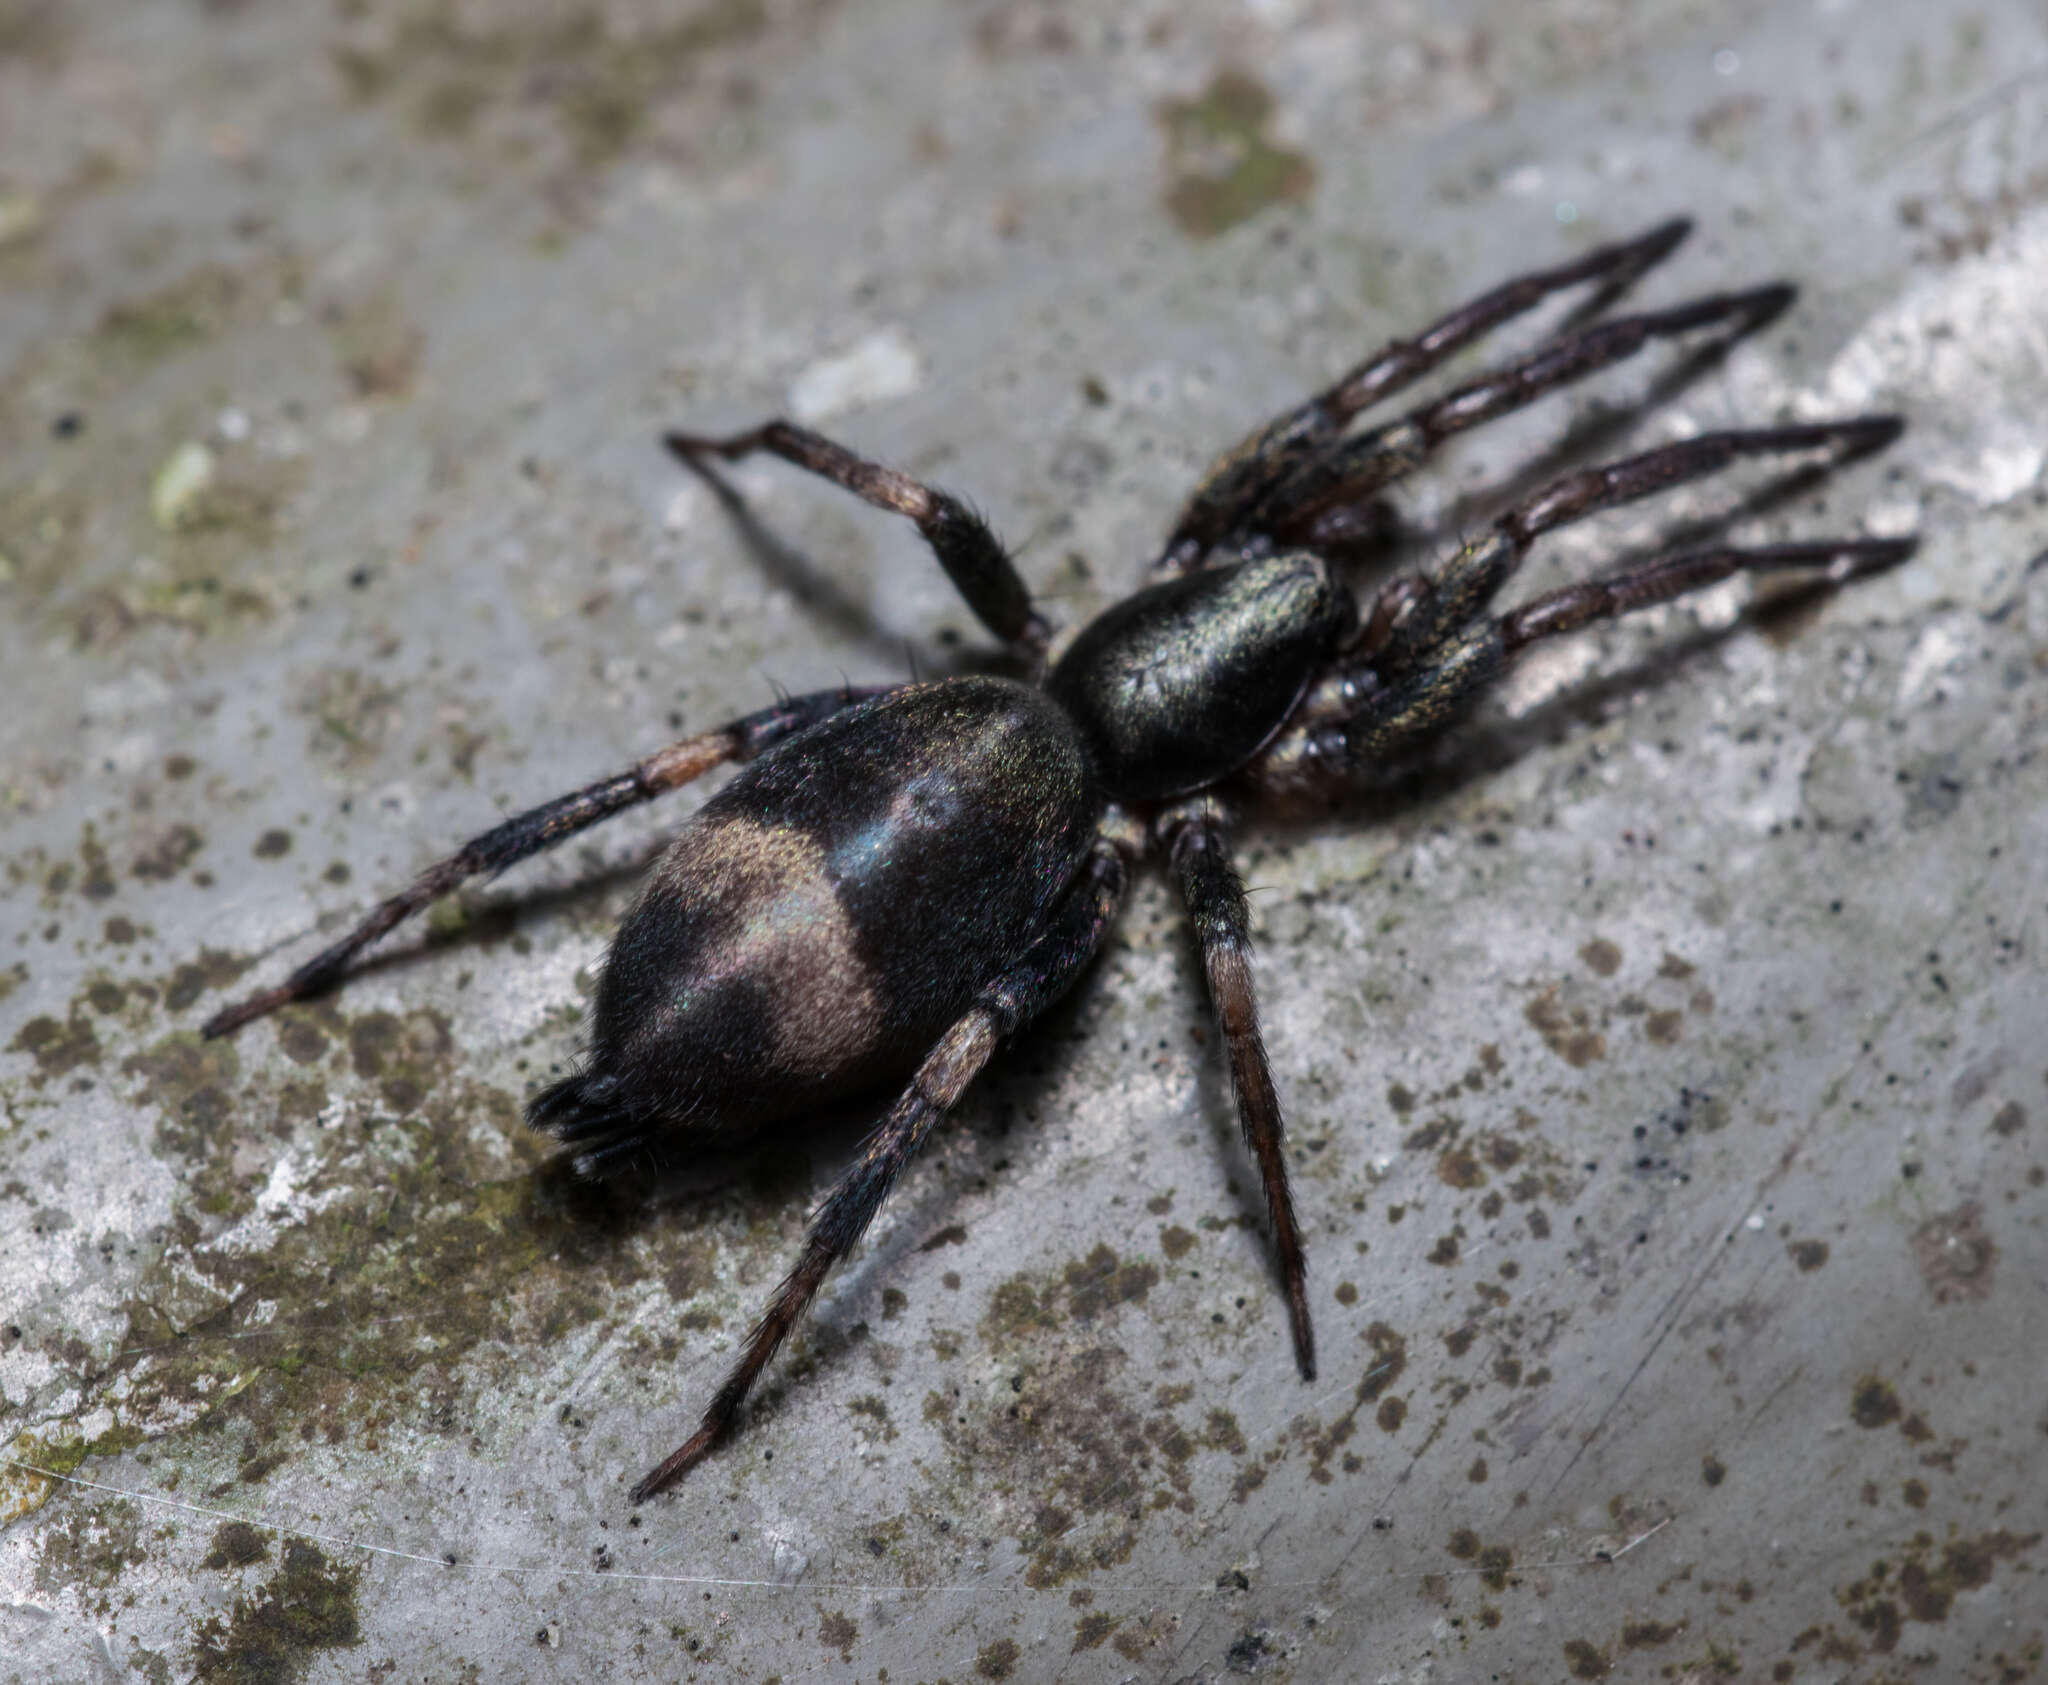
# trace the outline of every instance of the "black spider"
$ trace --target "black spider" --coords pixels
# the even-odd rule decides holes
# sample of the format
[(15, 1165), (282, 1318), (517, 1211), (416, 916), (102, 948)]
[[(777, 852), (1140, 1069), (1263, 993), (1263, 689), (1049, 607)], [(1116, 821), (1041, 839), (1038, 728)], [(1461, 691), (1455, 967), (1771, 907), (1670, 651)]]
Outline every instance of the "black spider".
[[(1835, 582), (1903, 559), (1910, 538), (1690, 550), (1572, 585), (1495, 616), (1487, 607), (1539, 535), (1570, 520), (1686, 482), (1749, 455), (1864, 453), (1891, 442), (1903, 424), (1890, 416), (1707, 434), (1557, 480), (1430, 571), (1395, 580), (1360, 609), (1330, 561), (1370, 526), (1376, 497), (1442, 440), (1633, 354), (1651, 340), (1709, 332), (1722, 344), (1779, 315), (1795, 296), (1784, 284), (1697, 299), (1662, 311), (1598, 318), (1597, 311), (1683, 240), (1682, 219), (1473, 299), (1410, 342), (1397, 341), (1224, 456), (1201, 481), (1153, 566), (1153, 582), (1087, 623), (1047, 668), (1051, 630), (989, 526), (954, 498), (780, 419), (727, 439), (671, 434), (666, 444), (690, 465), (768, 451), (912, 520), (971, 609), (1016, 654), (1028, 678), (964, 677), (803, 695), (663, 749), (627, 771), (506, 821), (434, 866), (282, 983), (212, 1017), (208, 1037), (328, 987), (363, 947), (472, 876), (493, 873), (728, 761), (752, 763), (691, 818), (654, 868), (614, 942), (597, 991), (586, 1067), (532, 1100), (529, 1121), (572, 1147), (577, 1170), (598, 1177), (793, 1117), (881, 1082), (909, 1082), (814, 1218), (805, 1247), (692, 1436), (635, 1487), (636, 1503), (686, 1472), (732, 1431), (755, 1380), (922, 1143), (1004, 1041), (1068, 990), (1099, 948), (1124, 896), (1129, 868), (1156, 848), (1169, 859), (1190, 913), (1229, 1057), (1241, 1127), (1263, 1181), (1302, 1376), (1315, 1373), (1303, 1250), (1288, 1190), (1280, 1114), (1255, 1007), (1244, 891), (1225, 847), (1225, 794), (1338, 792), (1384, 771), (1456, 718), (1524, 646), (1749, 571), (1808, 568)], [(1351, 419), (1552, 292), (1597, 283), (1589, 324), (1381, 426), (1351, 433)]]

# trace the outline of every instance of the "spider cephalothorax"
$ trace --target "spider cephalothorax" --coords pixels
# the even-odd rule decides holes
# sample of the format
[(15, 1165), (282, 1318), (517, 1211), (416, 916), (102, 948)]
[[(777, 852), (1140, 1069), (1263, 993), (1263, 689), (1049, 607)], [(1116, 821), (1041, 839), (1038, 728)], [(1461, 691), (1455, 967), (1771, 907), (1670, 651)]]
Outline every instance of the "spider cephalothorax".
[(1242, 1130), (1263, 1180), (1302, 1375), (1315, 1373), (1305, 1260), (1288, 1190), (1280, 1108), (1259, 1033), (1244, 892), (1225, 845), (1232, 795), (1340, 793), (1385, 770), (1456, 720), (1524, 646), (1748, 571), (1805, 570), (1836, 582), (1898, 561), (1912, 541), (1874, 538), (1691, 550), (1621, 569), (1494, 614), (1489, 605), (1542, 532), (1712, 472), (1746, 455), (1852, 455), (1888, 444), (1902, 424), (1889, 415), (1707, 434), (1564, 477), (1506, 513), (1434, 569), (1397, 578), (1360, 607), (1336, 560), (1373, 523), (1376, 499), (1442, 440), (1669, 337), (1744, 334), (1785, 309), (1793, 291), (1777, 285), (1592, 321), (1383, 425), (1353, 432), (1351, 421), (1486, 332), (1566, 287), (1597, 283), (1602, 306), (1680, 243), (1680, 220), (1481, 295), (1409, 342), (1397, 341), (1224, 456), (1197, 487), (1142, 588), (1083, 625), (1049, 668), (1050, 630), (990, 527), (958, 501), (782, 420), (727, 438), (669, 435), (668, 447), (692, 466), (767, 451), (912, 519), (976, 616), (1011, 648), (1020, 675), (837, 689), (797, 697), (659, 751), (629, 770), (507, 821), (434, 866), (277, 987), (218, 1013), (204, 1028), (210, 1037), (329, 986), (365, 945), (472, 876), (492, 873), (727, 762), (748, 764), (685, 825), (651, 872), (614, 943), (597, 991), (585, 1067), (532, 1100), (530, 1121), (570, 1146), (578, 1170), (600, 1176), (783, 1122), (884, 1081), (905, 1086), (814, 1219), (804, 1249), (691, 1438), (637, 1485), (636, 1502), (681, 1476), (734, 1429), (752, 1385), (835, 1264), (858, 1240), (906, 1163), (1003, 1042), (1065, 992), (1097, 952), (1141, 858), (1163, 855), (1187, 905), (1228, 1054)]

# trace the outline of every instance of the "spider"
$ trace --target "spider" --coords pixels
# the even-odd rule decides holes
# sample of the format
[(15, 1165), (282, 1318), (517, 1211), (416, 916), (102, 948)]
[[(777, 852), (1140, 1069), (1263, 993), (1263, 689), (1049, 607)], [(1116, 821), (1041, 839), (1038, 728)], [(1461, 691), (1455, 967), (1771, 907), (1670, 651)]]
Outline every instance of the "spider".
[[(667, 746), (625, 771), (508, 819), (435, 864), (279, 985), (222, 1010), (203, 1026), (210, 1038), (334, 984), (362, 949), (469, 878), (492, 874), (727, 762), (745, 765), (667, 845), (624, 920), (599, 978), (583, 1067), (531, 1099), (529, 1123), (566, 1144), (577, 1172), (599, 1178), (779, 1124), (884, 1083), (901, 1091), (810, 1222), (805, 1244), (689, 1438), (632, 1489), (636, 1504), (681, 1478), (734, 1432), (755, 1381), (917, 1152), (1000, 1046), (1067, 992), (1102, 946), (1140, 861), (1163, 855), (1186, 905), (1227, 1054), (1241, 1133), (1260, 1174), (1300, 1375), (1316, 1371), (1303, 1242), (1289, 1192), (1280, 1104), (1260, 1035), (1244, 890), (1225, 841), (1235, 808), (1267, 796), (1337, 794), (1383, 774), (1446, 729), (1528, 646), (1743, 573), (1805, 570), (1832, 584), (1901, 561), (1914, 541), (1889, 537), (1696, 549), (1613, 570), (1495, 614), (1489, 605), (1544, 532), (1761, 455), (1842, 459), (1884, 447), (1903, 429), (1892, 415), (1704, 434), (1557, 479), (1429, 570), (1398, 578), (1360, 604), (1335, 563), (1370, 528), (1379, 496), (1446, 439), (1663, 341), (1706, 334), (1715, 349), (1777, 317), (1795, 297), (1786, 284), (1713, 295), (1638, 315), (1601, 312), (1689, 233), (1680, 218), (1478, 296), (1409, 341), (1396, 340), (1223, 455), (1197, 485), (1139, 590), (1101, 611), (1054, 656), (1052, 630), (990, 526), (959, 500), (783, 419), (723, 438), (674, 432), (664, 442), (688, 466), (771, 454), (911, 520), (975, 616), (1007, 646), (1022, 677), (966, 676), (802, 694)], [(1380, 425), (1354, 430), (1353, 420), (1551, 294), (1591, 284), (1595, 296), (1554, 339)]]

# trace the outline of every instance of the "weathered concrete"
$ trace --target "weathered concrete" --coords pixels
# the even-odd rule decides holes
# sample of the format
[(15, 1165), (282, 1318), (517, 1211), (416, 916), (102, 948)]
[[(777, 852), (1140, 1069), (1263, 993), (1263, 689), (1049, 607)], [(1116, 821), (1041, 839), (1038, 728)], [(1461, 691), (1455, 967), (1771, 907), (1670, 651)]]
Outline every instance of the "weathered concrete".
[[(2048, 1013), (2041, 990), (2048, 519), (2041, 488), (2048, 36), (2034, 8), (1642, 3), (1398, 5), (615, 5), (401, 3), (84, 7), (0, 2), (0, 1107), (0, 1679), (712, 1679), (2025, 1679), (2043, 1667)], [(1475, 437), (1402, 501), (1423, 552), (1559, 462), (1738, 421), (1898, 407), (1913, 423), (1899, 448), (1736, 522), (1749, 535), (1919, 530), (1913, 562), (1833, 598), (1756, 613), (1737, 589), (1532, 659), (1438, 775), (1337, 816), (1250, 831), (1265, 1005), (1313, 1259), (1324, 1378), (1299, 1383), (1181, 920), (1149, 881), (1092, 980), (982, 1087), (841, 1274), (741, 1440), (676, 1494), (630, 1513), (623, 1486), (686, 1430), (854, 1134), (828, 1131), (642, 1198), (592, 1199), (536, 1173), (520, 1100), (572, 1052), (590, 967), (676, 801), (463, 899), (325, 1003), (202, 1047), (195, 1025), (466, 834), (771, 693), (978, 660), (983, 641), (905, 530), (775, 466), (736, 474), (766, 539), (753, 541), (655, 448), (661, 425), (724, 426), (789, 406), (986, 506), (1069, 622), (1124, 586), (1204, 460), (1253, 420), (1480, 285), (1685, 209), (1701, 229), (1643, 299), (1789, 275), (1808, 290), (1785, 320), (1680, 386), (1625, 373)], [(1735, 501), (1722, 487), (1560, 534), (1530, 564), (1543, 589)]]

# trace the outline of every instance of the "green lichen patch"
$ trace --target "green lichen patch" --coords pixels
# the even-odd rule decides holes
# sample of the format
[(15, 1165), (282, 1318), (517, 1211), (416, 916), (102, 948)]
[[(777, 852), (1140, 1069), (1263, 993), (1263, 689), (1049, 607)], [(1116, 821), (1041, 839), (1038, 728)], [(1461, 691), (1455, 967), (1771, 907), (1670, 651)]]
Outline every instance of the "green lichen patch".
[(1076, 1654), (1099, 1647), (1111, 1637), (1119, 1623), (1118, 1619), (1098, 1611), (1093, 1611), (1080, 1616), (1075, 1625), (1075, 1635), (1071, 1653)]
[(55, 1515), (38, 1539), (36, 1582), (40, 1590), (54, 1593), (64, 1588), (85, 1589), (100, 1594), (94, 1601), (104, 1608), (112, 1607), (109, 1595), (130, 1569), (147, 1560), (142, 1508), (128, 1499), (70, 1507)]
[(1069, 1296), (1069, 1313), (1078, 1322), (1088, 1322), (1112, 1307), (1142, 1301), (1159, 1278), (1157, 1267), (1147, 1262), (1122, 1260), (1107, 1244), (1098, 1244), (1085, 1259), (1066, 1264), (1062, 1277)]
[(828, 1650), (837, 1651), (842, 1662), (851, 1662), (853, 1648), (859, 1637), (858, 1625), (842, 1611), (821, 1611), (817, 1632), (819, 1643)]
[(1022, 1654), (1020, 1646), (1013, 1640), (1004, 1638), (984, 1646), (978, 1651), (975, 1666), (976, 1675), (983, 1679), (994, 1681), (1008, 1680), (1014, 1675)]
[(201, 1566), (213, 1569), (237, 1569), (267, 1558), (269, 1553), (269, 1536), (264, 1530), (242, 1521), (226, 1521), (217, 1528)]
[(1405, 1417), (1405, 1403), (1391, 1392), (1404, 1374), (1408, 1360), (1406, 1339), (1386, 1323), (1376, 1321), (1365, 1331), (1371, 1355), (1355, 1386), (1352, 1404), (1325, 1428), (1308, 1419), (1297, 1430), (1310, 1455), (1310, 1477), (1322, 1485), (1334, 1481), (1333, 1461), (1346, 1473), (1357, 1473), (1366, 1463), (1361, 1456), (1345, 1449), (1356, 1435), (1358, 1417), (1367, 1407), (1377, 1406), (1374, 1418), (1381, 1431), (1395, 1431)]
[[(23, 552), (24, 579), (34, 607), (49, 607), (78, 651), (106, 653), (147, 627), (204, 635), (234, 632), (267, 623), (284, 600), (279, 541), (312, 468), (304, 459), (237, 444), (207, 443), (211, 426), (194, 417), (182, 429), (174, 419), (163, 422), (154, 471), (138, 474), (114, 457), (80, 458), (70, 480), (33, 488), (45, 508), (25, 512), (33, 539)], [(258, 276), (252, 284), (259, 295), (241, 302), (234, 332), (261, 332), (250, 323), (265, 298), (278, 300), (290, 289), (271, 276)], [(93, 377), (96, 368), (69, 370), (56, 374), (69, 387)], [(9, 513), (5, 492), (0, 492), (0, 520)]]
[(206, 342), (228, 324), (243, 285), (234, 271), (212, 264), (201, 267), (158, 289), (117, 302), (104, 312), (96, 334), (103, 349), (136, 363), (154, 362)]
[(1159, 1279), (1157, 1266), (1141, 1260), (1124, 1260), (1107, 1244), (1097, 1244), (1086, 1257), (1065, 1264), (1057, 1286), (1023, 1274), (1013, 1275), (995, 1289), (983, 1325), (984, 1333), (993, 1343), (1004, 1344), (1036, 1330), (1058, 1330), (1071, 1323), (1087, 1323), (1123, 1304), (1142, 1301)]
[(36, 1067), (30, 1084), (39, 1089), (54, 1080), (99, 1063), (103, 1051), (91, 1019), (76, 1006), (63, 1021), (45, 1013), (32, 1018), (19, 1029), (7, 1048), (11, 1052), (29, 1055)]
[(1113, 1347), (1047, 1339), (1045, 1307), (1061, 1327), (1070, 1321), (1060, 1289), (1044, 1283), (1031, 1291), (1028, 1308), (1015, 1278), (997, 1296), (1009, 1305), (984, 1325), (1009, 1345), (1016, 1373), (985, 1400), (935, 1393), (926, 1398), (925, 1419), (939, 1430), (983, 1505), (993, 1496), (1027, 1562), (1026, 1579), (1034, 1587), (1049, 1588), (1127, 1563), (1147, 1522), (1156, 1515), (1193, 1513), (1196, 1472), (1207, 1459), (1243, 1457), (1245, 1440), (1228, 1411), (1182, 1414), (1192, 1403), (1186, 1389), (1162, 1390), (1150, 1408), (1121, 1384), (1124, 1355)]
[(76, 1434), (60, 1438), (22, 1433), (4, 1447), (9, 1462), (0, 1468), (0, 1527), (39, 1509), (57, 1489), (61, 1477), (70, 1474), (91, 1452), (92, 1447)]
[(983, 1504), (989, 1486), (1001, 1497), (1032, 1586), (1054, 1586), (1128, 1562), (1144, 1525), (1155, 1515), (1193, 1513), (1197, 1472), (1207, 1458), (1243, 1459), (1248, 1453), (1243, 1432), (1228, 1410), (1202, 1410), (1188, 1387), (1161, 1387), (1149, 1408), (1119, 1383), (1124, 1354), (1101, 1339), (1121, 1306), (1143, 1302), (1160, 1279), (1156, 1265), (1099, 1245), (1051, 1273), (1011, 1275), (992, 1292), (979, 1328), (984, 1342), (1011, 1374), (1007, 1385), (978, 1401), (956, 1389), (927, 1396), (924, 1418), (942, 1434)]
[(852, 1400), (847, 1408), (857, 1418), (856, 1431), (867, 1444), (884, 1443), (895, 1440), (899, 1432), (893, 1424), (885, 1401), (877, 1394), (869, 1394)]
[(1588, 1639), (1576, 1638), (1564, 1642), (1562, 1654), (1571, 1677), (1576, 1680), (1598, 1680), (1606, 1678), (1612, 1670), (1612, 1662), (1605, 1652)]
[(1858, 1426), (1868, 1429), (1881, 1428), (1899, 1420), (1903, 1414), (1903, 1406), (1895, 1389), (1880, 1375), (1871, 1372), (1859, 1379), (1852, 1394), (1850, 1415)]
[(1595, 1023), (1591, 1007), (1577, 997), (1577, 991), (1568, 984), (1552, 984), (1525, 1007), (1525, 1019), (1539, 1032), (1548, 1048), (1574, 1069), (1582, 1069), (1606, 1057), (1606, 1040), (1601, 1028)]
[(591, 7), (515, 6), (464, 9), (433, 0), (398, 0), (353, 8), (350, 24), (331, 45), (331, 60), (350, 95), (363, 103), (391, 103), (410, 115), (419, 134), (436, 143), (493, 146), (504, 159), (596, 171), (620, 157), (662, 106), (692, 88), (703, 54), (748, 43), (766, 32), (769, 17), (761, 0), (703, 0), (660, 19)]
[(197, 828), (185, 823), (175, 823), (152, 836), (134, 859), (131, 869), (134, 875), (145, 882), (163, 883), (180, 874), (203, 849), (204, 840)]
[(250, 1596), (237, 1598), (228, 1617), (210, 1617), (198, 1629), (193, 1662), (200, 1685), (286, 1685), (301, 1677), (318, 1651), (357, 1646), (361, 1637), (356, 1601), (360, 1569), (332, 1562), (316, 1545), (297, 1541), (285, 1544), (280, 1569)]
[(448, 1018), (436, 1008), (424, 1008), (402, 1015), (378, 1010), (356, 1016), (348, 1028), (349, 1057), (355, 1076), (377, 1084), (381, 1098), (396, 1111), (410, 1111), (418, 1107), (437, 1077), (447, 1071), (456, 1047)]
[(314, 672), (302, 687), (294, 709), (313, 724), (308, 749), (317, 758), (342, 771), (357, 772), (374, 762), (402, 716), (403, 695), (398, 689), (349, 668), (329, 668)]
[[(157, 1109), (156, 1143), (159, 1150), (191, 1161), (198, 1167), (217, 1166), (233, 1154), (232, 1123), (240, 1061), (232, 1044), (222, 1041), (206, 1042), (193, 1032), (175, 1032), (126, 1057), (120, 1069), (133, 1082), (132, 1097)], [(223, 1213), (226, 1208), (220, 1188), (202, 1185), (194, 1187), (202, 1209)]]
[[(161, 1302), (170, 1284), (167, 1270), (146, 1271), (131, 1313), (130, 1349), (148, 1357), (131, 1380), (132, 1407), (141, 1415), (202, 1409), (195, 1432), (242, 1434), (237, 1479), (260, 1481), (307, 1439), (374, 1450), (387, 1429), (450, 1435), (472, 1418), (471, 1388), (517, 1382), (539, 1351), (605, 1316), (644, 1269), (628, 1225), (576, 1205), (573, 1192), (525, 1174), (481, 1185), (446, 1175), (434, 1130), (422, 1124), (381, 1119), (375, 1168), (357, 1154), (311, 1178), (313, 1191), (343, 1196), (280, 1230), (258, 1253), (197, 1254), (223, 1297), (224, 1309), (183, 1334)], [(437, 1096), (450, 1109), (479, 1100), (458, 1090)], [(266, 1306), (266, 1321), (244, 1321), (242, 1307)]]
[(1954, 1535), (1939, 1543), (1928, 1531), (1916, 1534), (1895, 1561), (1876, 1560), (1860, 1578), (1837, 1590), (1837, 1600), (1864, 1634), (1870, 1650), (1888, 1654), (1899, 1646), (1907, 1622), (1934, 1624), (1946, 1620), (1959, 1596), (1989, 1586), (2000, 1563), (2020, 1560), (2043, 1540), (2040, 1532), (2021, 1534), (2003, 1529), (1975, 1536)]
[(1315, 182), (1315, 167), (1306, 156), (1278, 145), (1266, 135), (1274, 104), (1268, 91), (1249, 74), (1233, 69), (1220, 72), (1198, 98), (1166, 102), (1158, 113), (1167, 138), (1171, 181), (1164, 202), (1181, 230), (1197, 238), (1213, 238), (1274, 204), (1305, 200)]
[[(246, 1065), (236, 1043), (178, 1031), (145, 1044), (120, 1062), (124, 1099), (155, 1112), (158, 1151), (181, 1164), (182, 1193), (163, 1252), (137, 1276), (121, 1358), (125, 1419), (192, 1421), (191, 1433), (239, 1435), (238, 1479), (261, 1480), (309, 1440), (374, 1448), (386, 1429), (449, 1434), (474, 1417), (471, 1387), (516, 1380), (536, 1352), (613, 1312), (620, 1292), (666, 1262), (665, 1249), (641, 1242), (652, 1213), (554, 1172), (531, 1174), (544, 1149), (520, 1127), (518, 1097), (474, 1078), (442, 1012), (345, 1014), (322, 1001), (291, 1013), (287, 1059)], [(222, 1247), (212, 1237), (255, 1212), (266, 1187), (272, 1191), (261, 1245)], [(691, 1225), (662, 1213), (663, 1231)]]

